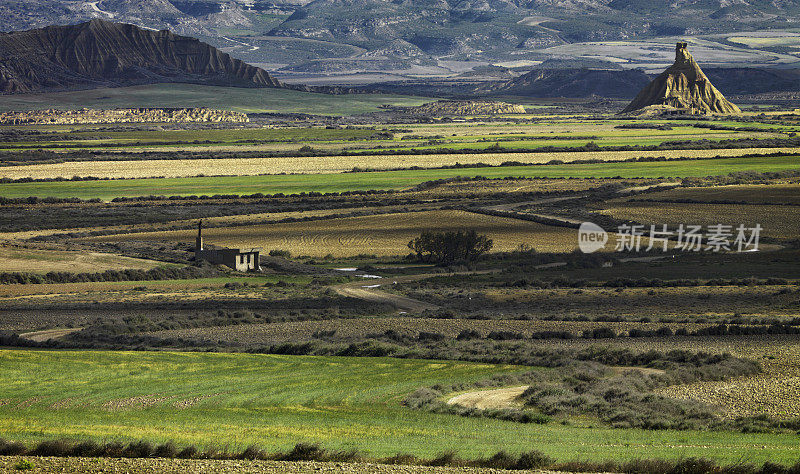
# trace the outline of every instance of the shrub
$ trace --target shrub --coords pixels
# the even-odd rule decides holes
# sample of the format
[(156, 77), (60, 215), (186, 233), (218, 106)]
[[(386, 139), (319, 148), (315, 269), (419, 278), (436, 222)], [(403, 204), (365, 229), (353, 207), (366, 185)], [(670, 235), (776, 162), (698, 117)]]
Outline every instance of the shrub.
[(84, 441), (74, 445), (71, 451), (71, 456), (86, 457), (95, 457), (99, 455), (102, 451), (101, 447), (94, 441), (88, 440), (90, 441)]
[(174, 458), (178, 455), (178, 451), (176, 447), (172, 441), (168, 441), (167, 443), (157, 446), (153, 451), (153, 457), (164, 458)]
[(456, 465), (456, 457), (455, 452), (451, 451), (447, 451), (438, 455), (427, 463), (428, 466), (451, 466)]
[(153, 446), (149, 442), (145, 441), (131, 442), (123, 451), (123, 457), (138, 458), (146, 458), (151, 456), (154, 451)]
[(419, 260), (444, 265), (451, 264), (458, 261), (470, 261), (491, 250), (494, 242), (485, 235), (478, 235), (475, 230), (460, 231), (438, 232), (426, 231), (408, 243), (408, 247), (414, 252)]
[(236, 457), (240, 459), (254, 460), (259, 459), (265, 459), (267, 456), (261, 449), (254, 445), (250, 445)]
[(198, 454), (198, 449), (193, 445), (191, 445), (186, 447), (177, 453), (177, 458), (187, 459), (195, 458)]
[(22, 459), (13, 467), (17, 470), (31, 470), (35, 468), (35, 464), (30, 460), (26, 459)]
[(0, 456), (8, 456), (21, 455), (26, 453), (27, 449), (22, 443), (18, 442), (10, 442), (4, 439), (0, 439)]
[(278, 460), (287, 461), (324, 461), (326, 458), (326, 451), (317, 444), (301, 443), (297, 443), (290, 452), (278, 457)]
[(286, 259), (290, 259), (291, 257), (291, 252), (287, 250), (274, 249), (269, 251), (269, 256), (276, 257), (278, 257)]
[(540, 451), (534, 450), (520, 454), (514, 468), (519, 469), (540, 469), (553, 464), (554, 460)]
[(500, 451), (489, 458), (477, 461), (477, 464), (481, 467), (500, 469), (505, 469), (507, 470), (515, 468), (517, 461), (516, 459), (504, 451)]
[(31, 453), (31, 455), (49, 457), (47, 456), (62, 457), (67, 456), (71, 450), (69, 443), (64, 440), (52, 440), (48, 441), (42, 441), (35, 447)]

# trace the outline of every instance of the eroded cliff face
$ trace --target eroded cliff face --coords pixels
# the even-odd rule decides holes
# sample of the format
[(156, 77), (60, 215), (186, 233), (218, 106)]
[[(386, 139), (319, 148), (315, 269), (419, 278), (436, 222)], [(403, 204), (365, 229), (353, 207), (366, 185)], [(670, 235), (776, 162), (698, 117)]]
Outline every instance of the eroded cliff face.
[(0, 124), (24, 125), (29, 124), (84, 124), (107, 123), (160, 123), (183, 122), (249, 122), (248, 115), (238, 112), (201, 108), (180, 108), (158, 109), (136, 108), (138, 109), (106, 109), (56, 110), (52, 109), (35, 111), (0, 113)]
[(676, 43), (676, 62), (645, 87), (623, 111), (625, 113), (636, 111), (651, 106), (664, 106), (691, 113), (710, 114), (715, 113), (728, 114), (741, 112), (739, 108), (727, 100), (711, 83), (687, 49), (687, 43)]
[(264, 70), (247, 64), (197, 39), (175, 35), (168, 31), (152, 31), (129, 25), (95, 19), (78, 25), (57, 26), (0, 35), (0, 92), (12, 93), (48, 89), (63, 89), (105, 86), (117, 86), (164, 82), (184, 82), (253, 87), (276, 87), (280, 84)]
[(463, 100), (441, 100), (414, 107), (410, 107), (403, 109), (408, 113), (416, 115), (442, 116), (447, 115), (484, 115), (507, 114), (522, 114), (526, 113), (525, 108), (521, 105), (512, 104), (494, 101), (483, 101), (479, 100), (475, 101)]

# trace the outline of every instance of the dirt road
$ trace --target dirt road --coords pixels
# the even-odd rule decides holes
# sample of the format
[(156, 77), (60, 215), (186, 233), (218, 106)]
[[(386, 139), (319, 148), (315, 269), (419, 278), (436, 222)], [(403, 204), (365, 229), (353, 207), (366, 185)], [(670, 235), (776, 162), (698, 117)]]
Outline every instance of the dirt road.
[(419, 274), (388, 277), (373, 278), (336, 285), (329, 287), (340, 295), (362, 299), (373, 302), (386, 303), (396, 306), (401, 313), (420, 313), (426, 310), (438, 310), (440, 306), (380, 290), (395, 284), (421, 280), (441, 276), (466, 275), (476, 275), (493, 273), (499, 270), (479, 270), (479, 271)]
[(395, 306), (402, 313), (420, 313), (426, 310), (437, 310), (439, 306), (403, 296), (394, 294), (381, 290), (382, 287), (390, 286), (396, 283), (415, 281), (437, 276), (439, 274), (419, 274), (417, 275), (407, 275), (395, 277), (385, 277), (368, 279), (336, 285), (330, 287), (338, 294), (344, 296), (357, 298), (372, 302), (381, 303), (387, 303)]

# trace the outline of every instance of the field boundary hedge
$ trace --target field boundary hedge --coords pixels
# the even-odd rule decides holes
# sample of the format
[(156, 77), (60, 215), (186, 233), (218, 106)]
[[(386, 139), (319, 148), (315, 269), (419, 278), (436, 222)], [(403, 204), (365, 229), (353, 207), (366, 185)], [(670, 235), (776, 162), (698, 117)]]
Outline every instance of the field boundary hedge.
[(791, 466), (768, 462), (759, 466), (744, 462), (728, 465), (721, 465), (708, 458), (638, 459), (627, 461), (556, 460), (539, 451), (528, 451), (513, 455), (501, 450), (489, 457), (472, 459), (459, 458), (454, 451), (440, 453), (431, 459), (422, 459), (412, 455), (400, 453), (387, 458), (371, 458), (355, 450), (344, 451), (340, 450), (331, 451), (318, 444), (308, 443), (298, 443), (290, 451), (268, 452), (253, 444), (240, 451), (221, 450), (210, 447), (202, 450), (193, 445), (179, 447), (172, 441), (155, 445), (145, 440), (133, 441), (126, 444), (116, 441), (108, 441), (101, 444), (91, 440), (76, 440), (58, 439), (42, 441), (34, 445), (0, 439), (0, 456), (140, 458), (191, 459), (216, 460), (265, 460), (294, 462), (301, 461), (348, 463), (372, 463), (392, 465), (470, 467), (516, 470), (544, 470), (562, 472), (614, 472), (628, 474), (793, 474), (800, 472), (800, 462)]

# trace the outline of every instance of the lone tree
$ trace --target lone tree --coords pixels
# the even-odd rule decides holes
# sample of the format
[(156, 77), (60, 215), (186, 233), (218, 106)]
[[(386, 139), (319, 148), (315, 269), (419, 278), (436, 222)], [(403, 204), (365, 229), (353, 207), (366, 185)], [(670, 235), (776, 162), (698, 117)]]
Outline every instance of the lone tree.
[(459, 261), (467, 261), (475, 259), (492, 248), (493, 241), (485, 235), (478, 235), (475, 230), (463, 230), (443, 232), (425, 231), (418, 237), (409, 242), (408, 246), (421, 261), (442, 264), (449, 264)]

